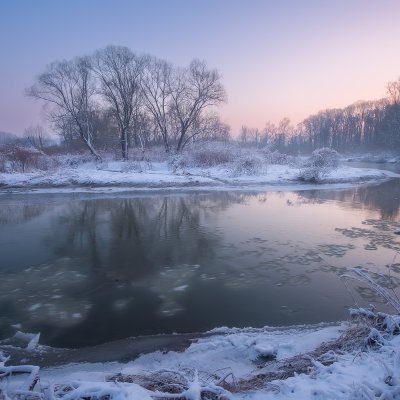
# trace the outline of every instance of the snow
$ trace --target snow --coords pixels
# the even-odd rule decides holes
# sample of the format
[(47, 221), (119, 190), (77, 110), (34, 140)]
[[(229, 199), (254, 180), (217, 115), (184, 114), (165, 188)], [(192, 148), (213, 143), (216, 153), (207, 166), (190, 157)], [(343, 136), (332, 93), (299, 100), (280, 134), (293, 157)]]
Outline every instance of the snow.
[(87, 162), (73, 167), (65, 166), (53, 170), (24, 173), (6, 173), (0, 174), (0, 185), (3, 189), (30, 188), (42, 189), (47, 188), (55, 188), (59, 191), (66, 188), (75, 188), (80, 187), (89, 190), (95, 188), (127, 190), (162, 189), (208, 189), (241, 188), (252, 189), (278, 185), (303, 187), (308, 186), (320, 187), (324, 184), (333, 184), (340, 185), (370, 181), (376, 181), (400, 176), (396, 173), (384, 170), (356, 168), (345, 165), (340, 166), (326, 175), (320, 180), (318, 185), (305, 185), (298, 182), (299, 168), (287, 165), (270, 165), (255, 175), (233, 175), (231, 169), (223, 165), (207, 168), (189, 168), (179, 169), (173, 172), (167, 162), (153, 162), (150, 167), (138, 169), (142, 172), (132, 171), (123, 161), (114, 161), (106, 163), (98, 164), (94, 162)]
[[(186, 372), (188, 385), (179, 398), (186, 399), (201, 399), (201, 393), (204, 388), (214, 390), (217, 386), (203, 376), (218, 377), (235, 382), (252, 379), (257, 376), (271, 372), (276, 364), (297, 355), (301, 356), (314, 350), (322, 344), (339, 338), (348, 327), (348, 323), (330, 325), (301, 326), (286, 328), (219, 328), (209, 332), (209, 336), (199, 339), (193, 343), (183, 352), (156, 352), (142, 355), (135, 360), (125, 363), (72, 364), (40, 370), (40, 381), (44, 392), (46, 387), (58, 387), (67, 385), (71, 391), (66, 395), (62, 393), (63, 398), (77, 399), (84, 397), (108, 395), (113, 399), (150, 399), (160, 397), (166, 398), (165, 394), (144, 388), (137, 383), (110, 382), (109, 377), (118, 375), (128, 376), (160, 371), (172, 371), (183, 376)], [(396, 399), (400, 394), (400, 336), (379, 331), (381, 342), (377, 347), (361, 349), (355, 348), (348, 351), (327, 351), (326, 356), (332, 360), (327, 363), (321, 358), (314, 359), (306, 355), (311, 361), (306, 373), (297, 373), (285, 379), (273, 379), (268, 385), (251, 387), (230, 392), (222, 391), (226, 398), (234, 400), (245, 399), (249, 400), (318, 399)], [(377, 329), (371, 328), (372, 334)], [(29, 371), (35, 367), (29, 366)]]
[(223, 334), (201, 339), (191, 345), (186, 351), (181, 353), (171, 352), (165, 354), (158, 352), (144, 355), (122, 369), (123, 374), (136, 374), (144, 370), (153, 370), (159, 368), (180, 370), (186, 368), (192, 368), (210, 373), (227, 368), (237, 377), (243, 377), (255, 369), (255, 362), (261, 354), (259, 349), (269, 347), (276, 353), (278, 360), (306, 351), (310, 351), (323, 342), (339, 336), (344, 327), (340, 326), (312, 327), (295, 327), (290, 329), (274, 330), (270, 328), (258, 329), (249, 328), (245, 329), (222, 330)]

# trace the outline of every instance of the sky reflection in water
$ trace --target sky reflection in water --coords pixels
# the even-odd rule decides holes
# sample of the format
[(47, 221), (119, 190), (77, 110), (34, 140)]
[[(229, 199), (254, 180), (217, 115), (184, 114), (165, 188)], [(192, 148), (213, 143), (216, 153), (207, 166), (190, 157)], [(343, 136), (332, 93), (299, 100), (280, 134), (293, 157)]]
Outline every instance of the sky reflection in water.
[[(398, 226), (400, 189), (399, 180), (393, 180), (380, 185), (341, 190), (257, 193), (219, 193), (180, 195), (135, 196), (41, 195), (19, 196), (3, 195), (0, 201), (0, 247), (1, 251), (0, 282), (0, 335), (5, 337), (14, 331), (11, 325), (19, 324), (23, 331), (42, 331), (42, 343), (58, 346), (75, 347), (95, 344), (130, 336), (155, 333), (203, 331), (218, 326), (246, 326), (287, 325), (347, 319), (347, 308), (354, 302), (339, 278), (347, 269), (359, 265), (367, 266), (374, 272), (388, 273), (388, 266), (400, 249), (400, 237), (393, 233)], [(351, 292), (364, 304), (381, 301), (372, 291), (354, 284)], [(399, 283), (400, 260), (396, 260), (391, 270), (393, 288)]]

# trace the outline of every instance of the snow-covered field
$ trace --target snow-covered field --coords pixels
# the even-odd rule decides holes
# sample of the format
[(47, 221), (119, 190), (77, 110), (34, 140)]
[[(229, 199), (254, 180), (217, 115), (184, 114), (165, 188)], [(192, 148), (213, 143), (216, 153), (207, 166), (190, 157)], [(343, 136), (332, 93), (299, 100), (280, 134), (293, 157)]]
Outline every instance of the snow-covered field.
[[(19, 172), (9, 173), (0, 173), (0, 187), (7, 189), (17, 188), (30, 189), (37, 189), (56, 188), (61, 189), (72, 188), (111, 188), (115, 190), (124, 188), (129, 190), (152, 188), (160, 189), (167, 188), (171, 189), (194, 188), (200, 189), (205, 188), (222, 189), (226, 188), (257, 187), (265, 188), (269, 186), (303, 184), (299, 179), (299, 168), (288, 165), (269, 165), (262, 168), (254, 174), (243, 173), (239, 174), (222, 165), (208, 168), (181, 168), (171, 169), (167, 162), (154, 163), (112, 161), (103, 163), (88, 162), (72, 167), (63, 166), (56, 169), (23, 173)], [(342, 165), (324, 174), (318, 181), (318, 184), (340, 184), (370, 182), (400, 176), (392, 172), (374, 169), (356, 168), (346, 165)]]

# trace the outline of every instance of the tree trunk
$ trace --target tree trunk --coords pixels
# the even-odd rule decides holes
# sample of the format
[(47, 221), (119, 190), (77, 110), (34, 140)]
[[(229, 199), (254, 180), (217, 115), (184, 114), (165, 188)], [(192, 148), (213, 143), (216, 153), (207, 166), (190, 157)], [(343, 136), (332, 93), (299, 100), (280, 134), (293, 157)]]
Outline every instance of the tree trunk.
[(123, 160), (127, 160), (128, 159), (127, 142), (126, 132), (124, 129), (121, 133), (121, 142), (122, 156)]
[(164, 143), (164, 145), (166, 153), (169, 153), (170, 152), (170, 148), (168, 140), (168, 138), (167, 134), (166, 129), (163, 129), (162, 134), (163, 139)]
[(90, 142), (84, 139), (84, 142), (93, 156), (95, 157), (97, 161), (102, 161), (102, 159), (101, 157), (94, 148)]
[(176, 151), (179, 152), (180, 152), (183, 146), (182, 147), (184, 136), (185, 138), (186, 129), (185, 131), (182, 127), (181, 131), (177, 146)]

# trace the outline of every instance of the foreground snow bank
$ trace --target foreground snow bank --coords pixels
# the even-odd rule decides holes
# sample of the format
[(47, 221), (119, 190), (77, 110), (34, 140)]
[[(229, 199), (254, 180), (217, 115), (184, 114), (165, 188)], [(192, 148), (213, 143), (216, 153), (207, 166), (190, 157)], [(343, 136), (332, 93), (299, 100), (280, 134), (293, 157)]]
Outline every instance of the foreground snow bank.
[[(0, 187), (7, 188), (101, 187), (128, 187), (132, 189), (155, 188), (171, 188), (194, 187), (199, 188), (210, 187), (243, 186), (289, 184), (297, 183), (299, 176), (299, 168), (288, 165), (270, 165), (250, 175), (244, 169), (239, 175), (237, 172), (233, 174), (231, 169), (223, 166), (203, 168), (187, 167), (183, 169), (171, 169), (167, 162), (145, 163), (110, 162), (101, 164), (91, 163), (78, 164), (74, 167), (65, 167), (54, 170), (25, 173), (6, 173), (0, 174)], [(356, 183), (374, 180), (379, 180), (400, 176), (389, 171), (342, 166), (325, 174), (317, 183)]]
[[(329, 326), (297, 327), (276, 330), (270, 328), (256, 329), (231, 329), (221, 328), (210, 332), (210, 336), (197, 341), (183, 352), (157, 352), (144, 355), (126, 364), (115, 363), (97, 364), (76, 364), (40, 370), (40, 384), (36, 378), (39, 373), (33, 366), (26, 366), (27, 381), (9, 379), (0, 389), (5, 395), (12, 396), (19, 393), (20, 398), (27, 394), (29, 388), (34, 388), (27, 397), (43, 396), (50, 399), (108, 398), (115, 399), (136, 399), (140, 400), (163, 398), (195, 400), (206, 399), (325, 399), (394, 399), (400, 397), (400, 353), (399, 318), (395, 316), (379, 315), (366, 313), (362, 322)], [(4, 375), (7, 367), (3, 365), (0, 372)]]

